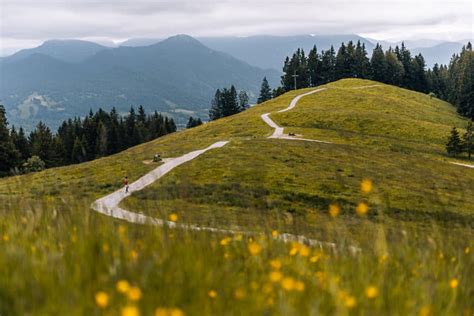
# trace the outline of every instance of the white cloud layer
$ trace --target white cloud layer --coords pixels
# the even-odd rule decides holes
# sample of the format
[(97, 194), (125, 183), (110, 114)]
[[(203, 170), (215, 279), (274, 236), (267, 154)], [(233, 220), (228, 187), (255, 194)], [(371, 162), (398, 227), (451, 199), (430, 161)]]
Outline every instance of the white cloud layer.
[(473, 38), (473, 2), (469, 0), (351, 0), (294, 0), (288, 1), (276, 0), (206, 0), (202, 1), (194, 0), (110, 0), (106, 1), (90, 0), (0, 0), (0, 54), (5, 55), (21, 48), (34, 46), (45, 40), (55, 38), (72, 38), (117, 41), (135, 37), (152, 37), (161, 38), (180, 33), (196, 36), (246, 36), (260, 34), (285, 35), (314, 33), (318, 34), (355, 33), (382, 40), (395, 40), (425, 38), (452, 40)]

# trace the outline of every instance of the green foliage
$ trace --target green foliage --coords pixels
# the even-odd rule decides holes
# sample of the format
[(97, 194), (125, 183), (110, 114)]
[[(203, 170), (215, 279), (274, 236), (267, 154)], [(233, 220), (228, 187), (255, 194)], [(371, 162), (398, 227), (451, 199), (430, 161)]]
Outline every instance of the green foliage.
[(0, 104), (0, 176), (4, 175), (12, 171), (17, 165), (20, 154), (15, 147), (15, 145), (13, 142), (8, 129), (8, 124), (7, 120), (4, 106)]
[(257, 103), (262, 103), (272, 99), (272, 92), (266, 77), (264, 77), (261, 85), (259, 99), (258, 97)]
[(225, 88), (221, 91), (220, 89), (217, 90), (211, 104), (211, 107), (209, 113), (209, 117), (211, 121), (214, 120), (232, 115), (242, 112), (248, 108), (248, 97), (246, 93), (242, 94), (242, 90), (237, 96), (237, 91), (233, 85), (229, 88)]
[(459, 133), (455, 127), (453, 127), (452, 131), (451, 129), (451, 134), (446, 145), (446, 150), (448, 154), (453, 156), (455, 157), (462, 153), (463, 149), (463, 145)]
[(203, 124), (200, 118), (196, 118), (190, 117), (187, 124), (186, 128), (192, 128)]
[(466, 132), (463, 136), (464, 146), (464, 151), (468, 154), (468, 158), (470, 159), (473, 152), (474, 154), (474, 127), (472, 119), (468, 124), (466, 128)]
[(22, 165), (22, 169), (23, 173), (39, 172), (44, 170), (45, 168), (46, 170), (46, 165), (44, 161), (42, 161), (40, 157), (36, 156), (31, 156), (33, 157), (28, 158), (26, 162)]

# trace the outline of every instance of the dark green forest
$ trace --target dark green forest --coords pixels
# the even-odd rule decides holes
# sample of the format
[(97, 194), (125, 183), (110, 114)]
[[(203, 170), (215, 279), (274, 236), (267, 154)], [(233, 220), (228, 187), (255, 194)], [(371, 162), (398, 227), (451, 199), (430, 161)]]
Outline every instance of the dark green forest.
[(148, 116), (143, 107), (139, 107), (137, 112), (132, 106), (127, 116), (120, 116), (114, 107), (109, 113), (101, 109), (94, 113), (92, 111), (84, 118), (77, 117), (63, 122), (54, 134), (46, 124), (40, 122), (28, 136), (21, 127), (17, 130), (14, 126), (9, 130), (4, 107), (0, 104), (0, 175), (4, 175), (41, 170), (47, 168), (61, 166), (88, 161), (116, 153), (131, 147), (176, 131), (174, 120), (155, 112)]
[[(474, 55), (471, 42), (463, 47), (460, 53), (453, 56), (449, 65), (441, 65), (435, 64), (432, 69), (426, 69), (424, 57), (420, 54), (414, 55), (402, 44), (384, 51), (381, 45), (377, 44), (369, 58), (364, 44), (351, 42), (342, 43), (337, 51), (332, 47), (328, 50), (319, 51), (315, 45), (306, 56), (304, 49), (298, 49), (292, 56), (285, 59), (283, 67), (284, 74), (281, 78), (281, 87), (275, 88), (272, 92), (272, 98), (291, 90), (316, 86), (345, 78), (356, 78), (369, 79), (425, 93), (430, 93), (431, 96), (440, 98), (453, 104), (461, 115), (474, 119)], [(264, 79), (262, 83), (259, 103), (269, 99), (269, 91), (268, 82)]]

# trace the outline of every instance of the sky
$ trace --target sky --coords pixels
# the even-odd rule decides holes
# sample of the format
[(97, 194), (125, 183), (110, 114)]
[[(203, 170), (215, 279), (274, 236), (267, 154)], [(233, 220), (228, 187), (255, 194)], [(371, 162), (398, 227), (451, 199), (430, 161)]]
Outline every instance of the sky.
[(137, 37), (165, 38), (177, 34), (187, 34), (193, 36), (241, 36), (262, 35), (331, 34), (357, 34), (379, 40), (394, 41), (416, 39), (461, 40), (473, 38), (473, 2), (468, 0), (291, 0), (156, 0), (0, 0), (0, 55), (5, 56), (24, 48), (34, 47), (49, 39), (81, 39), (102, 42), (118, 42)]

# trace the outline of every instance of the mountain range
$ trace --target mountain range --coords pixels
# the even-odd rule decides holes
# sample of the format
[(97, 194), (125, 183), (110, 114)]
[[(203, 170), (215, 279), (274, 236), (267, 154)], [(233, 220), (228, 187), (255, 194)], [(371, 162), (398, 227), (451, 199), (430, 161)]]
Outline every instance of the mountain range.
[(86, 114), (90, 109), (118, 107), (119, 112), (126, 112), (131, 105), (142, 105), (148, 110), (156, 110), (175, 117), (178, 122), (184, 122), (191, 115), (206, 117), (210, 102), (216, 90), (234, 84), (238, 90), (246, 90), (254, 101), (262, 79), (265, 75), (274, 86), (279, 82), (279, 72), (272, 70), (264, 70), (250, 65), (227, 54), (210, 49), (192, 37), (179, 35), (146, 47), (136, 47), (100, 48), (98, 44), (85, 42), (48, 42), (36, 49), (23, 51), (1, 60), (0, 65), (0, 98), (6, 107), (10, 121), (14, 124), (31, 127), (41, 119), (54, 128), (63, 119)]
[[(216, 38), (204, 37), (196, 39), (185, 35), (179, 35), (167, 39), (137, 38), (128, 40), (115, 47), (104, 46), (93, 42), (74, 40), (50, 40), (35, 48), (22, 50), (10, 56), (0, 58), (0, 102), (5, 105), (10, 123), (30, 128), (41, 120), (54, 128), (63, 120), (75, 116), (82, 116), (90, 109), (118, 107), (119, 112), (125, 113), (131, 105), (143, 105), (148, 111), (157, 110), (173, 117), (181, 124), (191, 115), (207, 118), (207, 112), (215, 90), (234, 84), (238, 89), (247, 91), (252, 101), (256, 100), (262, 78), (266, 76), (272, 87), (279, 85), (282, 63), (285, 57), (293, 53), (295, 49), (301, 47), (308, 51), (315, 44), (320, 51), (350, 40), (364, 43), (370, 55), (377, 40), (350, 35), (326, 35), (224, 37)], [(414, 54), (422, 53), (429, 67), (436, 63), (448, 63), (452, 55), (460, 51), (462, 43), (424, 40), (405, 42)], [(385, 47), (399, 45), (400, 43), (380, 42)]]

